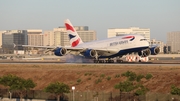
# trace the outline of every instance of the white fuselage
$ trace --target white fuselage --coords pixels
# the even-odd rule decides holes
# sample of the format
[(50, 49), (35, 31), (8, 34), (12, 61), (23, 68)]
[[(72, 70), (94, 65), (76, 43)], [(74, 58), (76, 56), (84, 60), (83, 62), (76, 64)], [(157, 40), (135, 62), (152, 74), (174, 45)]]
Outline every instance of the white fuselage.
[[(119, 36), (111, 38), (106, 39), (104, 40), (100, 40), (84, 43), (81, 44), (75, 47), (81, 47), (89, 49), (106, 49), (107, 51), (110, 50), (114, 50), (114, 51), (110, 53), (112, 54), (104, 54), (105, 56), (109, 56), (114, 54), (118, 54), (122, 50), (126, 51), (127, 49), (127, 51), (135, 49), (135, 51), (139, 51), (145, 48), (149, 47), (149, 43), (148, 42), (143, 36), (137, 35), (127, 35), (123, 36)], [(129, 38), (123, 39), (123, 38), (127, 36), (134, 36), (134, 38), (135, 39), (131, 40), (133, 38)]]

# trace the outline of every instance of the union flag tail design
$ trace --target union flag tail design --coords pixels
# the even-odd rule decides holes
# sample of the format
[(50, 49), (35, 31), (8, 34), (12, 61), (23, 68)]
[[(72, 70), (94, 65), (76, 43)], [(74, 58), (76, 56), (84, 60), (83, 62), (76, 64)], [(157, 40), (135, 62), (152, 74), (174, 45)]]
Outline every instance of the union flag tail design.
[(83, 43), (82, 39), (81, 39), (74, 28), (69, 19), (66, 19), (65, 21), (65, 25), (67, 32), (68, 36), (69, 36), (71, 47), (74, 47), (82, 43)]

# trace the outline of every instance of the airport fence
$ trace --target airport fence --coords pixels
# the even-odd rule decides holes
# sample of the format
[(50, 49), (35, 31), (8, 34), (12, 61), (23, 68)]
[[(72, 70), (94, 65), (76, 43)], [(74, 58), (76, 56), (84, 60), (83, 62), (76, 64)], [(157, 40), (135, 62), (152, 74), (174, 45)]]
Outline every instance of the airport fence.
[[(127, 93), (111, 92), (105, 93), (107, 92), (98, 92), (88, 91), (84, 92), (76, 91), (74, 93), (74, 100), (73, 97), (73, 92), (67, 93), (69, 94), (64, 94), (63, 97), (59, 98), (62, 99), (59, 101), (180, 101), (180, 96), (168, 94), (159, 93), (149, 92), (145, 95), (140, 96), (136, 96), (132, 93)], [(42, 99), (48, 101), (56, 101), (56, 96), (50, 93), (47, 93), (43, 91), (37, 90), (29, 90), (31, 91), (27, 91), (27, 93), (24, 97), (24, 99)], [(7, 89), (0, 89), (0, 98), (10, 98), (9, 93)], [(14, 92), (12, 92), (12, 98), (19, 98), (18, 94)]]

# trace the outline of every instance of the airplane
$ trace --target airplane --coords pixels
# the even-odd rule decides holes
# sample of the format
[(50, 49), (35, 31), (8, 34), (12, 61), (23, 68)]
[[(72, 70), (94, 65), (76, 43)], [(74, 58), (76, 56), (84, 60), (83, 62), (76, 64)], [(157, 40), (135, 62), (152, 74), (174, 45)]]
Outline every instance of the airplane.
[[(125, 55), (129, 54), (136, 53), (141, 57), (146, 57), (150, 55), (157, 55), (160, 51), (159, 46), (155, 45), (156, 46), (150, 46), (149, 43), (143, 36), (135, 34), (131, 34), (120, 36), (109, 38), (102, 40), (97, 40), (89, 42), (84, 43), (77, 33), (69, 19), (66, 19), (65, 22), (65, 26), (69, 37), (70, 43), (71, 46), (62, 46), (57, 47), (53, 46), (31, 46), (29, 47), (33, 47), (46, 48), (51, 50), (49, 51), (53, 51), (56, 56), (63, 56), (69, 54), (77, 55), (82, 56), (86, 58), (89, 58), (94, 59), (94, 63), (105, 63), (103, 62), (113, 63), (114, 61), (115, 60), (111, 59), (116, 57), (120, 58)], [(28, 45), (21, 45), (24, 47), (28, 47), (30, 46)], [(119, 58), (117, 62), (123, 62)], [(108, 58), (108, 60), (101, 60), (104, 58)]]

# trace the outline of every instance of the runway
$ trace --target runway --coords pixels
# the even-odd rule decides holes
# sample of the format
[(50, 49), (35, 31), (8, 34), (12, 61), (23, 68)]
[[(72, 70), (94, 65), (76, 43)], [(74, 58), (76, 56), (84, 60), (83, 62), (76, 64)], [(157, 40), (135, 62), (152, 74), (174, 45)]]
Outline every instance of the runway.
[(72, 59), (68, 59), (68, 60), (68, 62), (65, 58), (60, 57), (56, 58), (58, 57), (39, 57), (33, 58), (35, 57), (22, 58), (6, 59), (2, 59), (0, 60), (0, 64), (46, 64), (50, 65), (48, 64), (68, 65), (143, 65), (141, 66), (151, 65), (158, 66), (156, 65), (163, 66), (169, 66), (180, 65), (180, 57), (170, 56), (165, 57), (164, 55), (157, 57), (153, 56), (155, 57), (149, 57), (149, 61), (147, 62), (125, 62), (125, 61), (122, 63), (93, 63), (91, 60), (90, 62), (87, 58), (87, 62), (85, 59), (86, 62), (81, 62), (84, 61), (84, 57), (83, 59), (81, 58), (76, 59), (73, 61), (69, 61), (70, 60)]
[(9, 58), (1, 59), (0, 57), (0, 64), (60, 64), (71, 64), (75, 65), (76, 64), (80, 64), (84, 65), (85, 64), (90, 65), (94, 64), (101, 65), (107, 64), (106, 65), (112, 64), (110, 65), (167, 65), (169, 64), (180, 65), (180, 55), (172, 54), (159, 54), (161, 55), (150, 56), (148, 62), (126, 62), (126, 58), (124, 56), (123, 59), (124, 63), (93, 63), (93, 61), (88, 59), (82, 58), (63, 57), (49, 56), (30, 56), (25, 58), (21, 57), (12, 58), (14, 59)]
[(133, 65), (131, 66), (135, 65), (133, 66), (137, 65), (135, 66), (139, 65), (144, 66), (148, 65), (157, 66), (157, 65), (160, 66), (173, 66), (180, 65), (180, 61), (178, 60), (173, 60), (175, 61), (169, 60), (158, 61), (142, 62), (131, 62), (115, 63), (91, 63), (83, 62), (85, 63), (79, 62), (74, 63), (70, 62), (66, 62), (54, 61), (39, 61), (35, 60), (23, 61), (7, 60), (0, 60), (0, 64), (42, 64), (46, 65), (45, 64), (49, 65), (50, 64), (65, 65)]

